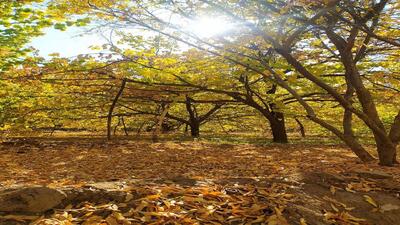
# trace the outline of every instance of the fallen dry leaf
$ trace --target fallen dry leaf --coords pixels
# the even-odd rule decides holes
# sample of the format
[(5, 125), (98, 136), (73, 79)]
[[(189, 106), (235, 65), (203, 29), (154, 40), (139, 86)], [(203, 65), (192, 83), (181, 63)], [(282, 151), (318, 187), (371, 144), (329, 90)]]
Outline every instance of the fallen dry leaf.
[(371, 197), (367, 195), (363, 195), (365, 201), (377, 208), (378, 208), (378, 205), (375, 200), (371, 198)]

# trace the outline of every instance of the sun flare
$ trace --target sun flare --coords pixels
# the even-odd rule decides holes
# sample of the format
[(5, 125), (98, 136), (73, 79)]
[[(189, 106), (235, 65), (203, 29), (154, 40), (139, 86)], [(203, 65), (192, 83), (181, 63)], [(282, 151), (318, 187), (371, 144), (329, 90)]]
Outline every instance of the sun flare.
[(200, 37), (206, 37), (204, 38), (220, 35), (227, 32), (233, 28), (232, 24), (227, 21), (223, 19), (219, 18), (202, 17), (196, 20), (195, 20), (189, 25), (190, 29), (189, 30), (195, 34)]

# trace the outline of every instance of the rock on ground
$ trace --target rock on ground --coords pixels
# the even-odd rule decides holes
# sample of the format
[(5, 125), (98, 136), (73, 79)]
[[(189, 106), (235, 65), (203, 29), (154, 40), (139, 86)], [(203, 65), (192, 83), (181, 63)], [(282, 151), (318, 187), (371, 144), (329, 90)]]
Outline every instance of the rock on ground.
[(17, 188), (4, 190), (0, 191), (0, 212), (16, 212), (37, 213), (41, 213), (51, 209), (62, 203), (66, 196), (62, 191), (57, 190), (46, 187), (28, 187), (24, 188)]

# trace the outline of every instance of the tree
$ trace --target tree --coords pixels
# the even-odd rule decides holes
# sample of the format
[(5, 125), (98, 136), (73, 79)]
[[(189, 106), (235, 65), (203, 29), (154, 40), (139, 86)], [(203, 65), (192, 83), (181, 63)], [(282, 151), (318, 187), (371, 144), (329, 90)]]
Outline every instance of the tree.
[[(398, 34), (398, 4), (394, 1), (385, 0), (375, 1), (346, 1), (342, 0), (316, 1), (301, 0), (295, 1), (212, 1), (202, 0), (196, 1), (170, 2), (156, 1), (134, 2), (121, 1), (117, 5), (112, 1), (92, 1), (88, 3), (77, 2), (78, 8), (70, 4), (72, 13), (83, 13), (90, 12), (102, 19), (110, 20), (121, 26), (139, 26), (203, 51), (212, 54), (260, 75), (265, 79), (281, 88), (294, 98), (304, 111), (297, 114), (308, 118), (333, 133), (349, 146), (356, 155), (365, 162), (373, 159), (356, 138), (352, 129), (353, 115), (362, 121), (373, 135), (381, 165), (390, 166), (396, 162), (396, 147), (400, 139), (400, 110), (395, 107), (391, 124), (385, 126), (378, 111), (380, 102), (377, 98), (398, 89), (398, 83), (392, 81), (399, 68), (387, 66), (387, 60), (391, 59), (391, 54), (397, 54), (399, 49)], [(237, 25), (237, 29), (229, 34), (229, 38), (203, 39), (182, 28), (182, 23), (176, 23), (166, 20), (173, 15), (180, 18), (173, 21), (189, 20), (203, 14), (223, 16)], [(298, 84), (290, 79), (305, 83), (315, 92), (321, 92), (343, 108), (342, 126), (338, 127), (317, 113), (314, 103), (308, 103), (305, 98), (306, 94), (299, 92), (305, 89), (297, 90)], [(390, 78), (384, 84), (378, 82), (385, 90), (377, 91), (373, 76), (378, 73)], [(151, 13), (156, 9), (163, 10), (162, 14)], [(339, 76), (327, 76), (334, 72)], [(61, 1), (62, 6), (66, 5), (66, 1)], [(288, 74), (284, 66), (291, 70)], [(169, 13), (169, 17), (164, 16)], [(276, 67), (277, 62), (280, 66)]]
[[(126, 51), (116, 50), (118, 56), (123, 58), (123, 60), (117, 60), (118, 64), (124, 64), (144, 67), (146, 70), (135, 71), (136, 76), (130, 76), (130, 79), (140, 80), (142, 84), (162, 86), (165, 88), (172, 86), (171, 88), (194, 89), (198, 92), (208, 92), (207, 98), (209, 103), (216, 102), (237, 102), (248, 106), (258, 111), (269, 122), (273, 137), (273, 141), (279, 143), (288, 143), (285, 125), (284, 112), (284, 102), (280, 98), (284, 97), (279, 92), (277, 85), (271, 84), (257, 74), (243, 69), (220, 58), (194, 50), (190, 50), (179, 55), (163, 54), (153, 54), (154, 50), (146, 51), (135, 51), (131, 49)], [(182, 122), (190, 125), (194, 129), (198, 123), (193, 119)], [(188, 114), (192, 115), (189, 109)], [(133, 39), (138, 42), (137, 38)], [(112, 51), (116, 49), (108, 49)]]
[[(296, 5), (286, 5), (285, 12), (278, 10), (279, 2), (273, 3), (265, 3), (262, 9), (275, 13), (287, 15), (291, 19), (283, 22), (276, 32), (267, 33), (258, 25), (248, 22), (246, 26), (255, 34), (260, 35), (265, 43), (269, 44), (274, 51), (302, 76), (327, 93), (341, 105), (345, 111), (343, 118), (343, 132), (317, 117), (310, 105), (305, 102), (297, 92), (282, 79), (283, 75), (276, 71), (267, 64), (265, 65), (269, 73), (267, 75), (293, 95), (307, 111), (307, 115), (310, 119), (333, 132), (349, 145), (354, 152), (362, 159), (366, 161), (372, 159), (355, 139), (351, 131), (351, 115), (354, 114), (366, 124), (374, 135), (381, 165), (393, 165), (395, 158), (396, 146), (400, 138), (396, 135), (399, 131), (399, 124), (398, 119), (400, 111), (397, 115), (389, 130), (386, 129), (378, 113), (375, 101), (363, 78), (359, 62), (364, 59), (372, 60), (368, 56), (377, 56), (366, 50), (375, 51), (371, 44), (375, 45), (379, 43), (388, 47), (399, 47), (398, 43), (388, 36), (382, 36), (379, 32), (395, 19), (394, 15), (395, 5), (383, 0), (378, 2), (373, 1), (369, 2), (365, 1), (359, 3), (344, 1), (330, 1), (326, 4), (321, 2)], [(323, 35), (326, 37), (319, 43), (319, 48), (328, 50), (337, 61), (329, 61), (336, 66), (340, 66), (344, 72), (343, 77), (347, 87), (346, 93), (342, 94), (335, 89), (333, 84), (320, 78), (320, 71), (314, 69), (309, 63), (311, 59), (316, 59), (315, 51), (309, 51), (301, 47), (304, 42), (304, 38), (308, 37), (315, 40)], [(219, 3), (203, 1), (213, 8), (224, 12), (236, 20), (247, 21), (244, 16), (237, 13), (231, 8)], [(282, 38), (277, 36), (279, 31), (286, 34)], [(389, 35), (396, 34), (388, 30), (383, 35)], [(384, 25), (379, 21), (386, 18)], [(358, 108), (353, 101), (357, 101)], [(302, 62), (303, 57), (307, 59)]]
[(44, 28), (52, 25), (52, 16), (47, 14), (44, 7), (39, 4), (43, 2), (43, 0), (26, 0), (22, 1), (14, 0), (0, 1), (0, 72), (14, 65), (16, 62), (21, 61), (21, 57), (25, 56), (31, 50), (25, 46), (33, 37), (38, 36), (42, 34), (41, 30)]

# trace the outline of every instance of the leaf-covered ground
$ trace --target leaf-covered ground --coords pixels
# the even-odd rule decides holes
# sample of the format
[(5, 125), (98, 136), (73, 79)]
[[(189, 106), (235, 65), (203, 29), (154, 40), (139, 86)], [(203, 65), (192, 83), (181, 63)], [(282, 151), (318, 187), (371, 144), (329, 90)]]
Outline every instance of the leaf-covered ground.
[(44, 185), (55, 188), (83, 189), (100, 184), (107, 184), (103, 188), (124, 193), (123, 199), (100, 202), (90, 198), (83, 201), (74, 201), (50, 214), (25, 217), (18, 215), (2, 215), (3, 221), (19, 220), (24, 221), (34, 220), (39, 224), (188, 224), (400, 224), (400, 167), (382, 168), (373, 163), (368, 165), (363, 164), (343, 146), (300, 144), (259, 146), (246, 144), (218, 144), (200, 141), (188, 142), (175, 142), (169, 141), (157, 143), (146, 141), (130, 141), (124, 140), (109, 142), (97, 139), (59, 138), (61, 139), (30, 139), (6, 142), (1, 145), (0, 164), (0, 184), (2, 188), (18, 185)]

